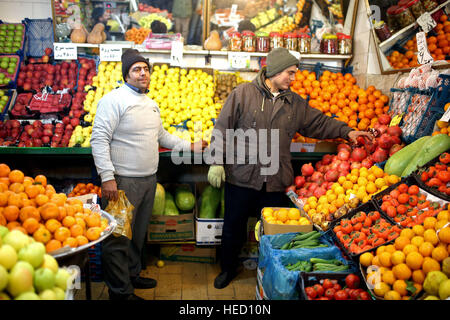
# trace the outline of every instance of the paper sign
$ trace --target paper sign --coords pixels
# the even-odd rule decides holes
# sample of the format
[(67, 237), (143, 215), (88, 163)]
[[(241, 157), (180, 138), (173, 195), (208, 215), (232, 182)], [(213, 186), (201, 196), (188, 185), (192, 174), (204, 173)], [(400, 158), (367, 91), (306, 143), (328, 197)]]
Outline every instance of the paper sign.
[(228, 52), (228, 61), (231, 68), (236, 69), (246, 69), (250, 67), (250, 55), (249, 53), (241, 52)]
[(445, 122), (449, 122), (450, 118), (450, 108), (448, 108), (446, 112), (444, 114), (440, 120), (441, 121)]
[(181, 66), (183, 59), (183, 42), (181, 41), (172, 41), (171, 52), (171, 60), (170, 64), (176, 66)]
[(235, 16), (236, 14), (238, 5), (237, 4), (233, 4), (231, 7), (230, 14), (230, 16)]
[(100, 61), (121, 61), (122, 51), (122, 47), (116, 46), (118, 45), (108, 44), (100, 44)]
[(397, 115), (393, 117), (391, 121), (389, 126), (395, 126), (399, 125), (401, 121), (404, 114), (404, 113)]
[(77, 46), (72, 43), (54, 43), (54, 59), (57, 60), (77, 60)]
[(427, 33), (436, 27), (437, 23), (436, 22), (428, 12), (426, 12), (423, 14), (416, 20), (419, 25), (425, 33)]
[(430, 63), (434, 61), (428, 49), (425, 32), (418, 32), (416, 35), (417, 40), (418, 56), (418, 63), (422, 65)]

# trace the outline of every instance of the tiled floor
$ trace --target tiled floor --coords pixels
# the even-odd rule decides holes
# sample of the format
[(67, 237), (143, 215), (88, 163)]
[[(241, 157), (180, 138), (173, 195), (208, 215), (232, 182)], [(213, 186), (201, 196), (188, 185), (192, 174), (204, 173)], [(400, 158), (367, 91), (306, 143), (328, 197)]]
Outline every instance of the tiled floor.
[[(213, 264), (186, 262), (179, 262), (165, 261), (165, 266), (161, 268), (156, 267), (154, 258), (149, 260), (146, 270), (142, 271), (141, 276), (155, 278), (158, 282), (157, 287), (152, 289), (136, 289), (135, 294), (147, 300), (255, 300), (256, 276), (256, 270), (248, 270), (244, 268), (234, 280), (226, 288), (219, 290), (213, 287), (213, 281), (220, 271), (220, 264)], [(92, 300), (108, 300), (108, 290), (104, 282), (91, 282), (91, 290)], [(76, 290), (74, 297), (75, 300), (86, 300), (84, 281), (80, 290)]]

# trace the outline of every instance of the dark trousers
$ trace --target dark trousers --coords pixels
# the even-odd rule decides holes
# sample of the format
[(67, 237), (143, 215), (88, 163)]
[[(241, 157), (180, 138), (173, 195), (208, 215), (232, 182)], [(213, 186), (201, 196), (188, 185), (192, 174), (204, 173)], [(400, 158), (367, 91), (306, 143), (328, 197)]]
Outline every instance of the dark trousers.
[(262, 190), (258, 191), (253, 189), (238, 186), (225, 182), (225, 210), (224, 221), (221, 245), (221, 251), (220, 258), (221, 268), (223, 272), (231, 272), (235, 271), (239, 264), (238, 257), (239, 253), (247, 239), (247, 221), (250, 216), (259, 217), (263, 207), (287, 207), (289, 202), (287, 197), (284, 192), (265, 192), (265, 184)]
[[(148, 177), (136, 178), (114, 176), (119, 190), (124, 190), (128, 199), (134, 207), (132, 225), (132, 239), (130, 240), (124, 236), (117, 237), (113, 235), (110, 236), (102, 242), (102, 263), (105, 283), (112, 292), (118, 294), (132, 294), (134, 290), (129, 277), (135, 277), (139, 275), (142, 267), (141, 262), (142, 253), (146, 239), (145, 237), (152, 211), (156, 188), (156, 174)], [(106, 209), (107, 201), (102, 200), (102, 207)]]

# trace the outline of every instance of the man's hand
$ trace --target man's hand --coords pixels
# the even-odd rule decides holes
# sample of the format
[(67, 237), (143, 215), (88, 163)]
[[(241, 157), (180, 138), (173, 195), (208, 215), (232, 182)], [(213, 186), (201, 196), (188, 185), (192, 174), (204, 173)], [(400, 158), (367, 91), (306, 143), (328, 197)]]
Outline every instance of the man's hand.
[(208, 181), (213, 187), (220, 188), (222, 182), (225, 181), (225, 171), (223, 166), (219, 165), (213, 165), (209, 167), (208, 176)]
[(110, 181), (103, 182), (101, 186), (102, 197), (104, 197), (109, 201), (114, 200), (112, 201), (116, 201), (118, 198), (118, 193), (117, 184), (115, 180), (108, 180)]
[(366, 137), (371, 141), (372, 141), (374, 137), (373, 136), (370, 132), (362, 131), (350, 131), (348, 134), (349, 139), (354, 143), (352, 144), (358, 144), (357, 139), (359, 136)]
[(192, 143), (191, 144), (191, 151), (195, 152), (198, 151), (203, 151), (208, 145), (209, 144), (205, 141), (203, 140)]

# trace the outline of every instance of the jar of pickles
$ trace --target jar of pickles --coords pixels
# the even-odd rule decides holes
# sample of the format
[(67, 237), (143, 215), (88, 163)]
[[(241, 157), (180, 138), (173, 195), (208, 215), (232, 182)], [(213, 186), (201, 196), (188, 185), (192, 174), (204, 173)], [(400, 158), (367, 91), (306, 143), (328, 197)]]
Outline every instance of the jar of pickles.
[(269, 52), (270, 50), (270, 38), (268, 33), (266, 32), (257, 32), (256, 35), (256, 51), (259, 52)]
[(344, 55), (351, 54), (352, 52), (352, 41), (350, 35), (342, 34), (344, 33), (340, 33), (337, 35), (338, 39), (338, 52), (339, 54)]
[(396, 11), (396, 15), (397, 23), (399, 24), (400, 28), (404, 28), (415, 22), (415, 20), (414, 16), (408, 8), (400, 6)]
[(324, 34), (321, 41), (320, 46), (320, 52), (324, 54), (337, 54), (338, 52), (337, 36), (332, 34)]
[(296, 51), (298, 50), (297, 35), (294, 33), (288, 32), (283, 35), (284, 39), (284, 44), (286, 49)]
[(399, 2), (399, 5), (409, 9), (415, 18), (416, 19), (422, 15), (425, 11), (420, 0), (403, 0)]
[(392, 33), (394, 33), (399, 30), (401, 29), (396, 19), (396, 11), (397, 11), (399, 7), (396, 5), (395, 5), (388, 8), (386, 14), (387, 12), (387, 22), (388, 26)]
[(284, 47), (284, 42), (282, 34), (278, 32), (271, 32), (270, 35), (270, 50), (272, 50), (279, 47)]
[(429, 12), (435, 9), (438, 5), (438, 3), (434, 0), (422, 0), (422, 4), (424, 8), (427, 12)]
[(311, 52), (311, 37), (310, 35), (305, 33), (302, 33), (298, 35), (298, 51), (301, 53), (307, 54)]
[(255, 52), (256, 50), (256, 44), (255, 35), (253, 32), (249, 31), (244, 31), (242, 34), (242, 51), (247, 52)]
[(374, 29), (378, 38), (382, 42), (386, 40), (392, 36), (392, 34), (387, 24), (383, 21), (379, 21), (374, 24)]
[(229, 50), (232, 51), (241, 51), (242, 45), (242, 38), (240, 33), (238, 32), (233, 32), (231, 35), (229, 42)]

